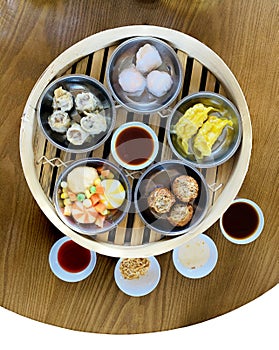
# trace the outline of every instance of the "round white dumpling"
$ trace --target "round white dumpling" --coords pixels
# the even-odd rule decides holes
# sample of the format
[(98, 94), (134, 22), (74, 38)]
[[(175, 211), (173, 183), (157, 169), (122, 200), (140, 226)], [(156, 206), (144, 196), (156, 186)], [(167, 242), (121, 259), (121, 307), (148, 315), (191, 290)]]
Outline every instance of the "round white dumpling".
[(146, 81), (142, 74), (133, 66), (132, 67), (124, 69), (119, 75), (119, 83), (122, 89), (127, 92), (132, 93), (142, 93), (146, 86)]
[(153, 46), (149, 44), (146, 44), (143, 46), (137, 51), (136, 56), (136, 69), (142, 73), (144, 74), (149, 72), (157, 68), (162, 64), (162, 60), (160, 55), (157, 49)]
[(157, 97), (160, 97), (166, 94), (170, 89), (173, 83), (171, 76), (166, 72), (155, 70), (151, 72), (150, 72), (147, 77), (147, 87), (148, 91)]

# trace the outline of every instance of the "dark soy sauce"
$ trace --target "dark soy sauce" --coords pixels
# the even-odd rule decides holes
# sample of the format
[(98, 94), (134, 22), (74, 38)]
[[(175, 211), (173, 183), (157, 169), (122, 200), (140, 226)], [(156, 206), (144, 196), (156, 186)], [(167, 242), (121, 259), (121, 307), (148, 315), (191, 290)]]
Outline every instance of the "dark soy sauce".
[(67, 241), (59, 248), (58, 253), (58, 262), (63, 269), (69, 272), (74, 273), (80, 272), (86, 268), (89, 264), (91, 259), (91, 254), (89, 250), (80, 246), (74, 242), (70, 240), (71, 241)]
[(149, 132), (142, 128), (137, 126), (133, 126), (122, 130), (116, 139), (116, 151), (118, 156), (121, 160), (127, 164), (134, 166), (140, 165), (146, 162), (151, 156), (153, 152), (154, 148), (154, 142)]
[(258, 227), (259, 223), (259, 216), (257, 212), (254, 207), (247, 203), (243, 202), (234, 202), (228, 209), (224, 214), (222, 220), (223, 227), (227, 234), (232, 237), (238, 239), (245, 239), (254, 234)]

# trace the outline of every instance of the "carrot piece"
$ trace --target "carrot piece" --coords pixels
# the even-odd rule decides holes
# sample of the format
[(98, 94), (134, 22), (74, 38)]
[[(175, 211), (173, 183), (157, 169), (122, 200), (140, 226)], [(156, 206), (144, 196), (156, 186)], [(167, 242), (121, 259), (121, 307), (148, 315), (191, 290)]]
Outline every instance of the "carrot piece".
[(100, 185), (96, 185), (96, 194), (104, 194), (105, 192), (104, 187)]
[(98, 195), (99, 194), (94, 194), (90, 197), (91, 203), (92, 201), (92, 206), (95, 206), (98, 202), (99, 204), (100, 198)]
[(94, 206), (95, 210), (99, 213), (101, 214), (104, 213), (107, 208), (106, 207), (104, 203), (100, 202)]

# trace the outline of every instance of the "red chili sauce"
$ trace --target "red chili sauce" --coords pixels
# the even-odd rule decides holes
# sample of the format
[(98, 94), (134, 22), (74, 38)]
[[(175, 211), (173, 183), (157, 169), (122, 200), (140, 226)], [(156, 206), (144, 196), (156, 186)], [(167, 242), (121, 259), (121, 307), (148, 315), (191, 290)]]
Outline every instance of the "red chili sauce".
[(91, 254), (89, 250), (85, 248), (82, 247), (74, 242), (70, 240), (68, 241), (67, 241), (59, 248), (58, 253), (58, 262), (63, 269), (69, 272), (74, 273), (80, 272), (86, 268), (89, 264), (91, 259)]

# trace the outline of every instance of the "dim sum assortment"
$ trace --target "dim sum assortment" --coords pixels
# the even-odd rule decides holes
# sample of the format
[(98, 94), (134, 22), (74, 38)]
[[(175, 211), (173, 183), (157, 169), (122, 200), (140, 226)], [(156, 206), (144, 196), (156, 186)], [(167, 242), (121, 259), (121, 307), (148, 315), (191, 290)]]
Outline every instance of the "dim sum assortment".
[[(91, 85), (84, 84), (74, 75), (72, 83), (64, 82), (58, 79), (46, 95), (43, 121), (42, 125), (51, 133), (52, 140), (56, 138), (66, 144), (65, 151), (82, 150), (89, 143), (95, 142), (97, 135), (107, 135), (106, 141), (113, 129), (115, 116), (114, 102), (108, 93), (106, 101), (97, 89), (91, 89)], [(196, 102), (190, 94), (187, 101), (182, 100), (177, 104), (167, 122), (167, 137), (173, 153), (179, 158), (176, 151), (182, 156), (183, 166), (195, 157), (196, 165), (204, 164), (215, 157), (217, 147), (225, 145), (224, 150), (232, 138), (226, 137), (230, 133), (235, 135), (243, 130), (238, 126), (239, 119), (232, 117), (229, 109), (223, 104), (218, 104), (212, 92), (211, 98), (203, 97), (200, 93)], [(165, 235), (183, 233), (203, 219), (207, 208), (207, 188), (199, 175), (195, 176), (193, 168), (188, 173), (176, 171), (177, 162), (170, 172), (171, 176), (165, 181), (161, 168), (156, 177), (153, 172), (145, 194), (143, 211), (136, 207), (142, 198), (135, 195), (136, 210), (146, 224)], [(122, 54), (113, 67), (113, 75), (109, 78), (128, 101), (124, 106), (129, 110), (130, 101), (144, 105), (154, 102), (155, 108), (146, 114), (158, 111), (157, 104), (164, 104), (163, 100), (173, 96), (177, 97), (178, 92), (173, 92), (175, 86), (179, 91), (181, 74), (180, 65), (171, 64), (163, 49), (156, 42), (151, 44), (144, 42), (134, 44)], [(114, 173), (104, 167), (87, 167), (73, 169), (59, 187), (57, 192), (60, 211), (66, 219), (75, 224), (103, 229), (123, 205), (128, 193), (121, 182), (114, 177)], [(139, 260), (126, 259), (121, 266), (122, 276), (126, 279), (137, 279), (148, 271), (149, 259)], [(108, 105), (113, 111), (111, 118), (106, 115)], [(153, 185), (152, 181), (158, 176), (161, 182)], [(132, 110), (144, 114), (144, 108)], [(225, 111), (220, 112), (219, 107)], [(141, 186), (142, 179), (138, 182)]]
[(104, 166), (96, 168), (89, 166), (78, 166), (69, 172), (67, 176), (60, 184), (58, 190), (58, 201), (60, 210), (63, 216), (72, 218), (76, 223), (87, 225), (94, 224), (99, 228), (103, 228), (107, 220), (109, 222), (116, 213), (119, 207), (121, 207), (127, 196), (126, 191), (122, 183), (117, 179), (115, 177), (114, 172)]

